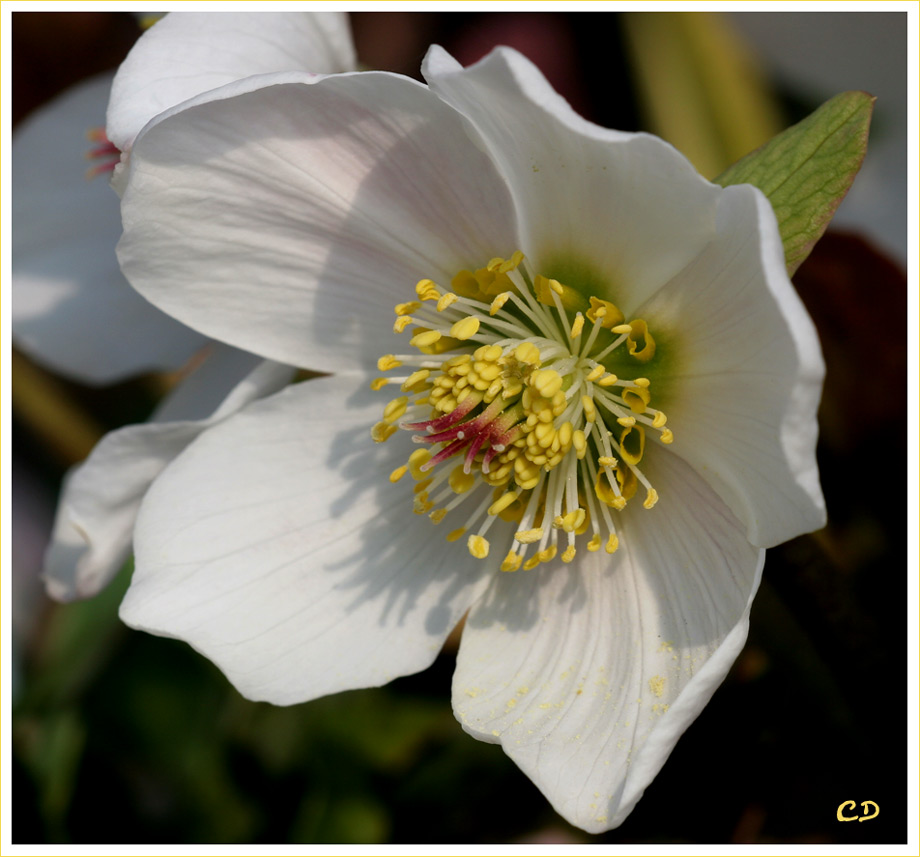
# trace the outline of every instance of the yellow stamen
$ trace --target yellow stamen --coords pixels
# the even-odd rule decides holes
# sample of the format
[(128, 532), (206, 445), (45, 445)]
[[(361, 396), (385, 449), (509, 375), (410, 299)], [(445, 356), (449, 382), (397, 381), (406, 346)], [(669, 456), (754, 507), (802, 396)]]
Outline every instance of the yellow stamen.
[(384, 442), (395, 433), (398, 431), (398, 427), (381, 421), (375, 424), (371, 431), (371, 436), (374, 441), (378, 443)]
[(403, 364), (393, 355), (384, 355), (377, 360), (377, 367), (379, 371), (387, 371), (401, 366)]
[(480, 325), (479, 319), (473, 316), (469, 316), (453, 324), (450, 331), (450, 335), (456, 339), (463, 341), (472, 338), (479, 331)]
[(490, 305), (490, 316), (496, 315), (499, 311), (510, 298), (511, 296), (510, 292), (502, 292), (494, 298)]
[(457, 295), (448, 291), (439, 298), (436, 308), (438, 312), (442, 312), (459, 299)]
[(402, 333), (405, 329), (412, 321), (411, 315), (399, 315), (393, 325), (393, 331), (396, 333)]
[(422, 301), (433, 300), (438, 300), (440, 296), (440, 291), (434, 282), (430, 279), (425, 278), (419, 281), (416, 286), (416, 293)]
[(539, 541), (543, 535), (543, 529), (539, 527), (515, 533), (515, 539), (522, 544), (530, 544)]
[(512, 550), (510, 550), (501, 565), (500, 570), (504, 572), (512, 572), (516, 571), (521, 567), (522, 561), (521, 555)]
[(489, 542), (483, 537), (479, 535), (471, 535), (468, 540), (468, 549), (472, 556), (479, 559), (483, 559), (487, 557), (489, 552)]
[(389, 480), (391, 483), (395, 483), (404, 477), (408, 470), (408, 466), (404, 465), (399, 467), (392, 471), (390, 475)]
[(421, 348), (427, 347), (435, 344), (442, 336), (441, 332), (437, 330), (426, 330), (416, 334), (411, 338), (410, 345), (414, 347)]

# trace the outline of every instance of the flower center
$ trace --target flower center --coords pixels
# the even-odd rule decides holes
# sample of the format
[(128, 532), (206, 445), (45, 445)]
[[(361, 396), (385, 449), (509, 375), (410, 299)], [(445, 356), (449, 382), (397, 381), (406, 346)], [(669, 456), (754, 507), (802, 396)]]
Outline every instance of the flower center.
[(581, 540), (589, 551), (616, 551), (619, 541), (613, 517), (644, 486), (644, 508), (652, 509), (659, 496), (639, 467), (645, 453), (647, 430), (665, 445), (674, 439), (663, 412), (651, 407), (651, 383), (645, 376), (622, 380), (604, 367), (619, 350), (618, 363), (646, 363), (655, 355), (655, 340), (642, 318), (630, 321), (610, 302), (591, 296), (589, 309), (576, 290), (533, 272), (520, 250), (508, 260), (497, 258), (478, 271), (460, 271), (447, 291), (426, 278), (416, 285), (417, 300), (397, 305), (394, 331), (402, 333), (412, 324), (410, 344), (418, 353), (382, 356), (377, 364), (381, 372), (405, 367), (403, 375), (375, 379), (372, 389), (399, 384), (402, 394), (385, 405), (383, 419), (372, 428), (372, 439), (382, 443), (402, 428), (414, 432), (413, 440), (421, 446), (389, 478), (395, 484), (409, 472), (416, 481), (413, 511), (439, 523), (464, 505), (463, 525), (449, 531), (448, 542), (466, 536), (471, 555), (485, 559), (491, 548), (486, 534), (498, 518), (518, 524), (501, 570), (529, 569), (554, 558), (560, 549), (562, 562), (572, 561)]

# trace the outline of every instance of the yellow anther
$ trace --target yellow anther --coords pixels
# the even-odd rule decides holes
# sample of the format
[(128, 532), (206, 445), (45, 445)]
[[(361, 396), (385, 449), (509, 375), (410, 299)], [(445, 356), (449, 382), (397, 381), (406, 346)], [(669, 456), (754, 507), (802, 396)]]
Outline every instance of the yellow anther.
[(476, 360), (488, 362), (495, 362), (501, 357), (502, 351), (502, 347), (495, 345), (487, 345), (477, 348), (473, 355), (474, 359)]
[(576, 549), (574, 545), (570, 545), (563, 553), (561, 558), (563, 563), (570, 563), (574, 558), (576, 554)]
[(390, 382), (390, 378), (382, 377), (373, 380), (370, 385), (371, 389), (376, 392), (380, 390)]
[(542, 538), (544, 530), (540, 527), (535, 528), (515, 533), (515, 539), (522, 544), (530, 544), (538, 541)]
[(670, 429), (666, 428), (662, 432), (660, 436), (660, 441), (665, 444), (668, 444), (672, 443), (674, 438), (673, 433)]
[(504, 572), (512, 572), (516, 571), (521, 567), (522, 561), (522, 556), (511, 549), (500, 566), (500, 570)]
[(516, 500), (518, 495), (513, 492), (508, 492), (503, 495), (488, 508), (487, 514), (491, 516), (495, 516), (497, 515), (509, 506)]
[(616, 420), (618, 424), (624, 427), (630, 428), (636, 425), (636, 421), (634, 417), (629, 416), (627, 417), (621, 417)]
[(625, 317), (621, 311), (612, 303), (593, 296), (589, 298), (591, 306), (587, 313), (587, 318), (593, 323), (599, 320), (602, 327), (609, 329), (613, 326), (618, 324), (624, 321)]
[(581, 508), (577, 508), (562, 516), (562, 529), (566, 532), (574, 532), (584, 523), (586, 516), (586, 510)]
[(454, 542), (460, 539), (466, 532), (466, 527), (461, 527), (452, 531), (447, 534), (446, 539), (449, 542)]
[(371, 431), (371, 436), (374, 441), (378, 443), (384, 442), (395, 433), (398, 431), (398, 428), (385, 422), (382, 421), (375, 424)]
[(420, 494), (426, 491), (427, 488), (429, 488), (433, 480), (430, 478), (426, 478), (414, 486), (413, 491), (414, 494)]
[(400, 303), (395, 306), (394, 311), (397, 316), (410, 315), (421, 307), (421, 303), (417, 301), (409, 301), (411, 302)]
[(646, 498), (642, 505), (646, 509), (651, 509), (657, 502), (659, 498), (657, 491), (653, 488), (649, 488), (647, 494)]
[(585, 380), (591, 382), (598, 380), (601, 376), (605, 374), (606, 370), (602, 364), (598, 364), (585, 376)]
[(496, 315), (504, 305), (511, 297), (511, 292), (502, 292), (493, 299), (490, 305), (490, 316)]
[(384, 421), (392, 424), (402, 416), (406, 412), (408, 401), (408, 397), (399, 397), (392, 400), (385, 406), (383, 414)]
[(462, 494), (471, 489), (476, 484), (476, 477), (474, 473), (465, 473), (462, 465), (459, 465), (452, 470), (447, 482), (455, 494)]
[(540, 564), (541, 558), (539, 554), (534, 556), (529, 559), (524, 563), (523, 568), (526, 572), (527, 571), (531, 570)]
[(563, 383), (563, 378), (559, 373), (551, 369), (542, 369), (533, 373), (531, 383), (544, 398), (550, 398), (557, 392), (561, 390)]
[(427, 479), (427, 475), (425, 471), (420, 470), (421, 466), (431, 459), (431, 453), (426, 449), (417, 449), (410, 454), (408, 461), (408, 466), (413, 478), (417, 480)]
[(573, 446), (576, 451), (576, 457), (580, 460), (584, 458), (587, 450), (587, 440), (584, 431), (580, 430), (573, 431), (572, 440)]
[(403, 364), (393, 355), (384, 355), (377, 360), (377, 367), (379, 371), (387, 371), (401, 366)]
[(667, 418), (663, 411), (658, 411), (655, 415), (652, 422), (652, 426), (655, 428), (663, 428), (667, 421)]
[(408, 466), (404, 465), (393, 470), (389, 477), (389, 480), (392, 484), (397, 482), (404, 477), (408, 470)]
[(427, 514), (432, 509), (433, 504), (429, 499), (427, 492), (421, 492), (414, 497), (413, 504), (413, 513), (420, 515)]
[(618, 511), (624, 509), (627, 503), (627, 500), (628, 499), (621, 495), (616, 497), (609, 505)]
[(468, 548), (471, 555), (476, 558), (483, 559), (487, 557), (489, 552), (489, 542), (483, 537), (479, 535), (471, 535), (468, 540)]
[(441, 339), (442, 333), (438, 330), (425, 330), (415, 334), (411, 339), (409, 344), (414, 347), (421, 348), (427, 347), (433, 345)]
[(537, 346), (530, 342), (523, 342), (515, 348), (513, 353), (516, 360), (520, 362), (535, 365), (539, 365), (541, 360), (540, 352)]
[(619, 324), (611, 328), (613, 333), (622, 334), (629, 334), (632, 332), (632, 328), (630, 324)]
[(593, 400), (590, 396), (584, 395), (581, 400), (585, 413), (585, 417), (588, 422), (595, 422), (597, 415), (596, 408)]
[(584, 325), (584, 317), (582, 313), (578, 312), (575, 317), (571, 330), (570, 335), (574, 339), (581, 335)]
[(615, 457), (607, 456), (601, 456), (598, 458), (598, 462), (601, 467), (617, 467), (618, 461)]
[(633, 380), (633, 384), (639, 387), (649, 388), (651, 382), (649, 379), (644, 377), (640, 377)]
[(399, 315), (396, 320), (393, 327), (393, 331), (396, 333), (402, 333), (405, 329), (412, 321), (411, 315)]
[(555, 557), (557, 553), (557, 549), (556, 545), (552, 545), (537, 554), (541, 562), (547, 562), (551, 561)]
[(559, 428), (557, 434), (560, 444), (560, 449), (567, 451), (573, 442), (574, 430), (571, 422), (565, 421)]
[(612, 532), (609, 537), (605, 546), (605, 549), (608, 554), (613, 554), (617, 549), (619, 545), (619, 541), (617, 536)]
[(440, 291), (436, 284), (430, 279), (425, 278), (418, 282), (415, 289), (417, 294), (422, 301), (431, 300), (437, 300), (440, 296)]
[(598, 551), (601, 545), (601, 538), (599, 533), (596, 533), (587, 544), (587, 551), (594, 552)]
[(655, 341), (648, 329), (647, 323), (641, 319), (634, 319), (630, 324), (629, 336), (627, 341), (629, 354), (641, 362), (648, 362), (654, 356), (656, 348)]
[(436, 308), (438, 312), (442, 312), (458, 300), (458, 296), (451, 292), (447, 292), (439, 298)]
[(450, 335), (455, 338), (462, 341), (472, 338), (479, 331), (480, 325), (480, 320), (472, 315), (460, 320), (453, 324), (450, 330)]
[(429, 517), (433, 523), (437, 524), (441, 523), (448, 512), (448, 509), (442, 508), (434, 511), (430, 513)]
[(599, 386), (604, 387), (609, 387), (617, 383), (618, 378), (615, 374), (611, 373), (602, 378), (597, 382)]
[(414, 372), (405, 380), (401, 386), (401, 389), (405, 392), (407, 392), (426, 381), (430, 374), (430, 371), (426, 369), (421, 369)]

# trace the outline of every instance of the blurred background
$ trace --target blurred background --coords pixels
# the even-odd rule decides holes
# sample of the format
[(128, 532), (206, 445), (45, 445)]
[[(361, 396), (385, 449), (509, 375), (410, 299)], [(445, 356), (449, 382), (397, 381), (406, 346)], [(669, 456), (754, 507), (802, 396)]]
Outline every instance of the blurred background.
[[(120, 625), (116, 610), (131, 569), (92, 601), (62, 606), (47, 600), (38, 577), (62, 477), (106, 430), (145, 419), (173, 379), (153, 374), (99, 388), (73, 383), (15, 351), (13, 358), (13, 618), (13, 841), (19, 843), (189, 842), (498, 843), (893, 843), (906, 841), (907, 606), (906, 601), (906, 143), (907, 17), (903, 13), (353, 13), (357, 53), (363, 65), (416, 76), (427, 45), (438, 41), (466, 65), (502, 43), (528, 55), (581, 115), (606, 126), (659, 133), (683, 151), (709, 178), (843, 89), (864, 89), (878, 96), (865, 167), (829, 230), (794, 280), (819, 330), (828, 367), (821, 417), (819, 460), (829, 512), (828, 528), (770, 551), (748, 643), (721, 690), (689, 730), (630, 818), (616, 830), (595, 838), (567, 825), (499, 749), (465, 736), (450, 711), (449, 691), (457, 640), (451, 640), (430, 670), (379, 689), (351, 692), (286, 709), (242, 700), (212, 665), (183, 644), (134, 632)], [(79, 80), (117, 66), (140, 33), (136, 16), (117, 12), (12, 14), (13, 116), (17, 124)], [(840, 824), (835, 811), (843, 800), (874, 800), (881, 812), (871, 823)]]

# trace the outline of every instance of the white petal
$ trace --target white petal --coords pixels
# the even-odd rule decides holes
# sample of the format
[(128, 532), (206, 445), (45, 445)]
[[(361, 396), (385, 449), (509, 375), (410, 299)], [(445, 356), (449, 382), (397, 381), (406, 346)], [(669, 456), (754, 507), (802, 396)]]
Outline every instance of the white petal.
[(379, 446), (370, 442), (369, 431), (381, 411), (381, 395), (368, 391), (366, 379), (347, 375), (310, 380), (252, 406), (201, 437), (163, 473), (147, 495), (137, 523), (135, 576), (121, 609), (122, 619), (133, 627), (185, 640), (215, 662), (246, 697), (285, 705), (352, 688), (374, 686), (428, 666), (487, 578), (488, 564), (473, 559), (462, 544), (445, 544), (445, 530), (413, 512), (409, 480), (393, 485), (386, 477), (406, 459), (411, 442), (400, 435)]
[(671, 377), (663, 380), (674, 393), (674, 403), (665, 407), (675, 439), (672, 447), (704, 476), (747, 527), (751, 543), (768, 547), (825, 525), (825, 510), (815, 457), (817, 434), (816, 412), (825, 371), (816, 332), (786, 274), (782, 247), (770, 203), (751, 185), (725, 189), (718, 214), (719, 235), (694, 262), (639, 311), (641, 315), (674, 337), (676, 350)]
[(463, 633), (453, 691), (453, 707), (464, 728), (479, 739), (499, 743), (568, 821), (592, 833), (610, 829), (623, 821), (666, 760), (680, 735), (701, 711), (739, 653), (747, 633), (749, 607), (760, 578), (764, 552), (749, 545), (737, 520), (706, 485), (679, 458), (662, 451), (646, 468), (662, 497), (652, 511), (630, 506), (619, 516), (621, 545), (613, 558), (603, 552), (579, 554), (573, 563), (501, 575), (471, 611)]
[(499, 175), (463, 131), (463, 119), (418, 83), (394, 75), (370, 72), (290, 82), (298, 75), (263, 76), (208, 95), (208, 102), (183, 109), (149, 127), (136, 142), (123, 207), (126, 232), (118, 250), (124, 270), (134, 286), (159, 306), (199, 330), (243, 348), (286, 363), (330, 371), (373, 366), (378, 356), (406, 346), (391, 330), (394, 303), (415, 299), (415, 283), (426, 276), (447, 284), (461, 268), (481, 266), (496, 255), (510, 255), (516, 245), (510, 199)]
[(107, 134), (121, 150), (127, 150), (144, 125), (157, 114), (199, 94), (251, 75), (283, 71), (334, 73), (355, 70), (356, 60), (347, 13), (259, 12), (242, 13), (174, 12), (157, 22), (137, 42), (116, 75), (108, 111)]
[(580, 118), (527, 59), (511, 49), (499, 48), (471, 68), (463, 70), (442, 49), (434, 46), (426, 58), (422, 71), (434, 91), (470, 119), (511, 187), (525, 244), (521, 249), (530, 256), (536, 270), (611, 299), (628, 314), (643, 299), (682, 268), (712, 236), (718, 189), (701, 178), (681, 154), (658, 138), (645, 134), (631, 134), (602, 128)]
[(13, 334), (16, 346), (40, 363), (61, 374), (82, 382), (107, 383), (144, 371), (179, 368), (206, 340), (153, 307), (130, 287), (120, 272), (114, 250), (121, 231), (119, 201), (103, 177), (86, 178), (88, 163), (84, 156), (91, 146), (85, 132), (102, 124), (111, 77), (105, 74), (78, 85), (26, 120), (13, 138), (12, 244)]
[[(91, 597), (113, 578), (129, 556), (136, 515), (146, 491), (165, 466), (203, 431), (256, 398), (274, 393), (290, 380), (293, 370), (223, 347), (184, 382), (189, 389), (176, 391), (173, 402), (161, 408), (160, 417), (183, 413), (187, 419), (128, 426), (108, 433), (97, 445), (88, 459), (67, 475), (55, 520), (53, 538), (45, 559), (44, 579), (50, 596), (59, 600)], [(209, 419), (202, 419), (217, 392), (225, 400)], [(190, 396), (208, 386), (207, 394), (195, 396), (196, 408), (190, 407)]]

